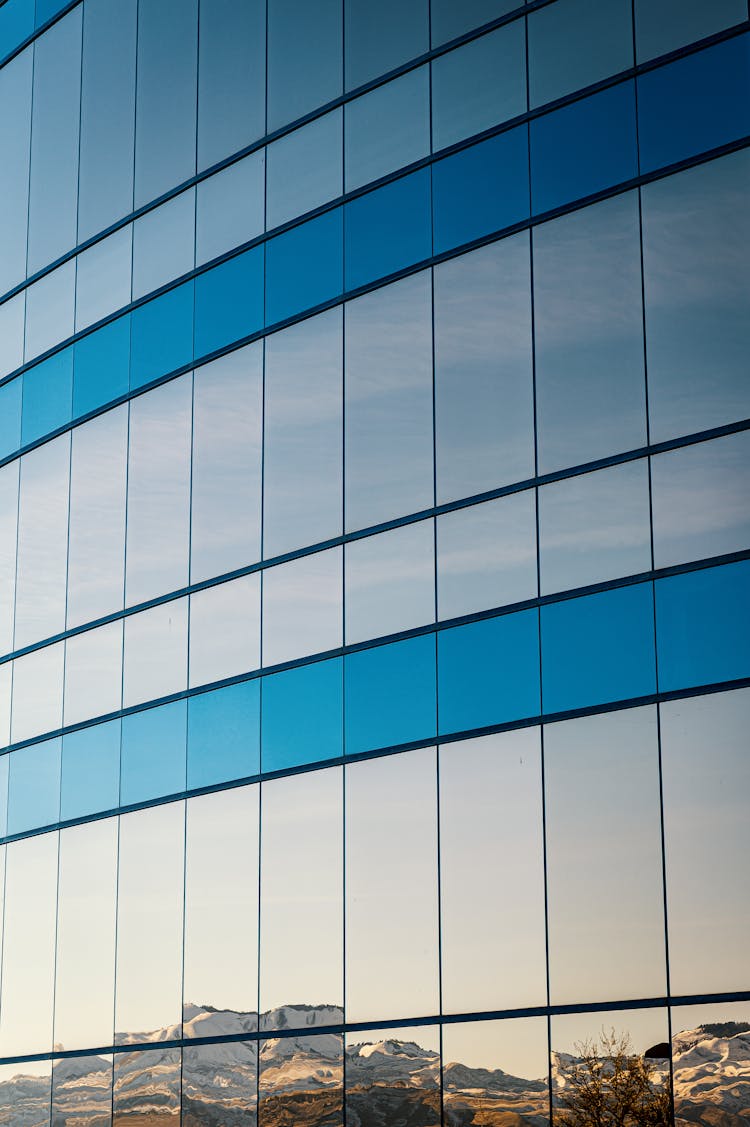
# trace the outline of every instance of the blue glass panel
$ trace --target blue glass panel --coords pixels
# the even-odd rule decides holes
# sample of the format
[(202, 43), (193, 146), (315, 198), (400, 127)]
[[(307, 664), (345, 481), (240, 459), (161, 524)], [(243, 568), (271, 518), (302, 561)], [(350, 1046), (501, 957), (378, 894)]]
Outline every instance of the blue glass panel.
[(540, 714), (539, 672), (538, 613), (535, 608), (438, 632), (439, 703), (439, 724), (441, 734), (468, 730), (511, 721)]
[(103, 724), (91, 726), (63, 736), (60, 814), (61, 821), (116, 808), (119, 802), (120, 752), (120, 735), (121, 721), (117, 719)]
[(430, 169), (421, 169), (394, 182), (354, 200), (346, 205), (345, 244), (346, 263), (345, 272), (347, 289), (352, 289), (388, 275), (428, 257), (431, 252), (430, 217)]
[(128, 314), (106, 325), (78, 341), (75, 346), (75, 361), (73, 395), (73, 417), (76, 418), (110, 402), (127, 393), (129, 385), (130, 347), (130, 315)]
[(21, 418), (22, 384), (23, 377), (15, 379), (4, 385), (0, 386), (0, 459), (18, 450), (21, 437)]
[(36, 0), (35, 13), (35, 27), (39, 28), (48, 20), (58, 13), (62, 8), (66, 6), (67, 0)]
[(541, 609), (543, 707), (546, 714), (652, 694), (656, 690), (655, 669), (652, 584), (644, 583), (548, 605)]
[(642, 75), (638, 80), (638, 116), (641, 171), (648, 172), (740, 138), (750, 132), (750, 36), (743, 35)]
[(525, 125), (478, 144), (436, 163), (433, 167), (434, 227), (435, 253), (440, 253), (528, 218), (529, 212), (528, 147), (528, 131)]
[(257, 774), (259, 770), (260, 748), (260, 681), (256, 679), (188, 698), (188, 750), (187, 789), (198, 788)]
[(0, 837), (4, 837), (7, 831), (8, 780), (10, 756), (5, 755), (0, 758)]
[(262, 770), (266, 772), (337, 757), (342, 754), (342, 725), (343, 707), (342, 658), (335, 658), (275, 674), (263, 679), (262, 692)]
[(195, 357), (201, 357), (257, 331), (263, 327), (263, 247), (256, 247), (198, 276), (195, 283)]
[(356, 754), (374, 749), (434, 738), (436, 728), (436, 666), (434, 633), (391, 644), (364, 650), (348, 655), (345, 660), (346, 702), (346, 754)]
[(192, 361), (193, 333), (194, 282), (190, 281), (137, 308), (132, 315), (131, 376), (131, 388), (137, 388)]
[(656, 605), (660, 692), (748, 677), (750, 672), (750, 560), (667, 578), (656, 582)]
[(342, 210), (338, 208), (270, 240), (267, 245), (267, 291), (266, 324), (272, 324), (338, 296), (342, 290), (343, 235), (342, 230)]
[(24, 373), (22, 421), (22, 444), (29, 443), (70, 422), (71, 418), (73, 371), (73, 347), (68, 347)]
[(57, 822), (59, 818), (61, 737), (12, 752), (10, 759), (8, 794), (8, 834), (18, 833)]
[(126, 805), (185, 790), (186, 777), (187, 715), (187, 701), (182, 700), (133, 714), (122, 718), (122, 733), (120, 803)]
[(4, 57), (12, 51), (34, 31), (34, 0), (10, 0), (0, 8), (0, 57)]
[(533, 212), (539, 214), (625, 181), (638, 174), (637, 157), (634, 85), (631, 80), (600, 92), (531, 122), (531, 155)]

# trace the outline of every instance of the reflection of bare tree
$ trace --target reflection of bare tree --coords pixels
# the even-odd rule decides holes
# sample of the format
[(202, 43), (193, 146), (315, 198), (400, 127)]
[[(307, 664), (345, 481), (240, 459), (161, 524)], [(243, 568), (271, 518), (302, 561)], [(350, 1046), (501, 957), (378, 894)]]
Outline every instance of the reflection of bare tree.
[[(669, 1073), (664, 1059), (657, 1063), (658, 1054), (653, 1051), (643, 1055), (633, 1052), (629, 1034), (603, 1030), (599, 1039), (575, 1044), (576, 1057), (558, 1057), (558, 1088), (555, 1098), (555, 1124), (567, 1127), (668, 1127), (672, 1124)], [(664, 1046), (663, 1055), (667, 1056), (668, 1048)]]

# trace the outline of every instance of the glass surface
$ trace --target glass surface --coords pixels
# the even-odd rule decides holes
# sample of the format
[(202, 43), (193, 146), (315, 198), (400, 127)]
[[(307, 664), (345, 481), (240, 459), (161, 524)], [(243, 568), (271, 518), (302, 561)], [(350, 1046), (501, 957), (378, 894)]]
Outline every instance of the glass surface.
[(82, 6), (76, 6), (36, 41), (34, 49), (33, 109), (31, 139), (31, 168), (29, 182), (29, 232), (27, 269), (30, 274), (56, 259), (76, 244), (78, 192), (78, 162), (81, 84)]
[(337, 208), (271, 239), (266, 245), (266, 296), (265, 319), (267, 324), (274, 324), (340, 296), (342, 291), (343, 255), (343, 210)]
[(348, 543), (345, 549), (345, 641), (347, 645), (374, 637), (392, 634), (430, 623), (435, 620), (435, 580), (434, 521), (426, 520)]
[(123, 707), (127, 707), (184, 690), (187, 686), (188, 634), (188, 600), (186, 596), (131, 616), (125, 619), (123, 690)]
[(746, 265), (750, 251), (750, 214), (744, 205), (750, 183), (750, 151), (741, 151), (643, 187), (643, 250), (651, 441), (656, 443), (675, 436), (729, 423), (750, 414), (746, 361), (750, 344), (750, 322), (746, 315), (750, 286)]
[(314, 6), (306, 0), (268, 0), (268, 105), (266, 129), (272, 131), (325, 104), (342, 93), (342, 6), (340, 0), (318, 0)]
[(513, 10), (518, 6), (516, 0), (465, 0), (459, 7), (454, 0), (431, 0), (431, 32), (432, 46), (435, 47)]
[(614, 86), (536, 119), (530, 125), (532, 209), (535, 214), (543, 213), (628, 180), (638, 173), (634, 83), (630, 81)]
[(126, 314), (76, 342), (74, 349), (75, 365), (73, 396), (73, 417), (79, 417), (126, 394), (128, 390), (130, 377), (130, 345), (131, 315)]
[(643, 62), (689, 44), (743, 21), (748, 17), (743, 0), (713, 0), (709, 6), (699, 0), (635, 0), (634, 8), (637, 62)]
[(530, 105), (532, 109), (601, 80), (633, 65), (632, 13), (630, 0), (609, 0), (605, 5), (596, 0), (559, 0), (555, 6), (532, 13), (528, 18), (529, 50), (529, 83)]
[(78, 238), (81, 242), (131, 211), (133, 203), (137, 12), (137, 0), (87, 0), (83, 34)]
[(271, 143), (267, 149), (267, 196), (266, 225), (268, 230), (316, 208), (341, 195), (343, 188), (343, 172), (342, 109), (337, 109)]
[(167, 292), (134, 310), (131, 316), (131, 356), (130, 383), (131, 389), (136, 389), (190, 363), (193, 357), (195, 283), (191, 280)]
[(258, 973), (258, 943), (259, 787), (249, 786), (199, 797), (187, 801), (185, 876), (185, 941), (183, 1003), (184, 1037), (236, 1034), (257, 1028)]
[(141, 206), (194, 174), (196, 170), (196, 111), (198, 52), (198, 0), (138, 0), (138, 27), (135, 168), (135, 207)]
[(252, 344), (197, 369), (194, 376), (193, 417), (191, 547), (191, 581), (195, 582), (259, 560), (260, 554), (262, 427), (262, 344)]
[(430, 226), (431, 204), (430, 169), (423, 168), (349, 202), (345, 208), (345, 285), (350, 290), (401, 270), (429, 257), (432, 251)]
[[(0, 146), (4, 156), (0, 172), (0, 192), (4, 201), (0, 222), (0, 292), (5, 292), (25, 279), (29, 201), (29, 176), (33, 62), (34, 48), (24, 51), (0, 70)], [(0, 20), (9, 11), (7, 3), (0, 10)]]
[(160, 1048), (152, 1050), (115, 1054), (112, 1114), (112, 1127), (128, 1127), (132, 1124), (142, 1127), (151, 1127), (154, 1120), (154, 1106), (159, 1108), (158, 1120), (160, 1127), (167, 1127), (172, 1123), (178, 1124), (180, 1118), (181, 1052), (179, 1048)]
[(264, 462), (263, 469), (264, 507), (263, 551), (267, 559), (293, 549), (329, 539), (342, 533), (343, 489), (343, 329), (341, 309), (324, 312), (265, 339), (264, 434)]
[(345, 112), (346, 164), (346, 190), (351, 191), (428, 155), (430, 151), (430, 79), (428, 67), (424, 65), (346, 104)]
[(343, 749), (343, 661), (338, 658), (296, 668), (264, 678), (262, 685), (262, 767), (264, 772), (284, 769), (296, 765), (327, 760), (341, 756)]
[(346, 89), (351, 90), (383, 74), (428, 50), (429, 46), (429, 0), (414, 0), (406, 6), (395, 0), (382, 0), (375, 6), (367, 0), (345, 0), (344, 8)]
[(27, 1062), (0, 1066), (0, 1114), (4, 1115), (8, 1123), (13, 1125), (24, 1122), (16, 1118), (19, 1102), (19, 1094), (23, 1097), (23, 1117), (38, 1127), (50, 1127), (50, 1099), (52, 1062), (48, 1060)]
[(447, 147), (526, 111), (526, 58), (525, 21), (519, 19), (434, 60), (432, 66), (433, 145), (435, 150)]
[(526, 610), (438, 632), (438, 677), (439, 729), (442, 734), (474, 729), (537, 715), (540, 711), (538, 615), (537, 610)]
[[(260, 998), (261, 1028), (265, 1030), (341, 1023), (343, 1018), (343, 769), (331, 768), (263, 783), (261, 836), (260, 937)], [(299, 937), (304, 935), (304, 958), (298, 958)]]
[(262, 247), (256, 247), (232, 258), (197, 277), (195, 281), (195, 318), (194, 353), (196, 357), (202, 357), (256, 332), (263, 326), (263, 309), (264, 259)]
[(185, 699), (168, 704), (127, 715), (122, 720), (120, 784), (120, 805), (125, 806), (180, 792), (186, 788), (187, 710)]
[[(115, 1018), (115, 1043), (122, 1044), (164, 1039), (171, 1028), (171, 1036), (180, 1036), (182, 977), (184, 840), (185, 803), (177, 802), (124, 815), (120, 819), (118, 882)], [(117, 1057), (124, 1063), (129, 1057)]]
[(53, 1122), (60, 1127), (97, 1127), (100, 1123), (109, 1121), (112, 1105), (113, 1058), (109, 1056), (89, 1056), (55, 1061), (53, 1065), (52, 1094), (52, 1110)]
[(15, 601), (19, 471), (20, 459), (0, 468), (0, 655), (13, 650), (14, 611)]
[(342, 645), (343, 625), (343, 589), (342, 548), (335, 548), (288, 562), (263, 571), (263, 667), (272, 666), (311, 654), (334, 649)]
[(434, 253), (441, 253), (527, 219), (530, 211), (529, 181), (528, 126), (523, 125), (470, 147), (435, 163), (432, 170), (433, 192), (433, 219)]
[(434, 738), (436, 724), (435, 639), (433, 633), (403, 641), (350, 653), (345, 659), (345, 744), (347, 755)]
[[(743, 852), (750, 773), (745, 747), (750, 713), (750, 691), (742, 689), (735, 692), (714, 694), (664, 703), (661, 707), (661, 737), (664, 801), (664, 820), (671, 989), (677, 994), (732, 991), (745, 979), (748, 915), (746, 899), (736, 894), (743, 878), (738, 870)], [(717, 866), (708, 842), (722, 842), (722, 864)], [(716, 935), (721, 934), (721, 950), (717, 950)]]
[[(25, 307), (25, 293), (21, 292), (0, 304), (0, 372), (3, 376), (21, 366), (23, 362)], [(5, 456), (5, 447), (9, 440), (3, 437), (3, 456)], [(0, 433), (6, 436), (5, 419), (3, 416), (3, 429)], [(10, 385), (20, 391), (20, 381)], [(3, 389), (4, 396), (9, 392), (7, 383)], [(11, 450), (11, 446), (7, 444), (7, 453)], [(19, 404), (19, 420), (20, 418), (20, 402)], [(14, 441), (18, 442), (18, 435)]]
[[(746, 1081), (739, 1076), (744, 1076), (748, 1049), (748, 1028), (750, 1015), (747, 1001), (696, 1006), (676, 1006), (671, 1009), (673, 1083), (675, 1114), (683, 1121), (706, 1124), (710, 1115), (732, 1115), (738, 1099), (745, 1100)], [(698, 1052), (707, 1065), (699, 1073), (702, 1082), (696, 1084), (695, 1058)]]
[(70, 726), (83, 720), (117, 711), (122, 706), (123, 621), (115, 621), (68, 638), (66, 642), (64, 705), (63, 716), (65, 726)]
[(638, 205), (637, 193), (627, 193), (536, 227), (533, 236), (536, 382), (539, 472), (544, 473), (604, 457), (646, 444), (646, 417)]
[(29, 453), (21, 460), (18, 538), (18, 557), (14, 643), (16, 649), (64, 630), (70, 452), (70, 434), (65, 434)]
[(744, 550), (750, 543), (750, 521), (746, 502), (750, 487), (750, 432), (742, 432), (712, 441), (692, 445), (655, 456), (651, 465), (653, 497), (654, 561), (656, 567), (668, 567), (685, 561)]
[[(529, 728), (474, 740), (443, 745), (439, 751), (440, 807), (442, 1010), (448, 1014), (546, 1004), (545, 904), (540, 729)], [(493, 895), (492, 888), (502, 888), (502, 895)]]
[(438, 504), (534, 476), (534, 422), (531, 325), (530, 264), (528, 235), (524, 232), (437, 266), (434, 272), (435, 334), (435, 410)]
[(197, 142), (198, 172), (254, 141), (263, 134), (265, 125), (266, 65), (266, 3), (260, 0), (200, 0), (200, 24), (198, 70), (198, 135)]
[(343, 1124), (343, 1037), (334, 1033), (315, 1036), (296, 1036), (292, 1038), (271, 1038), (259, 1041), (258, 1115), (261, 1127), (268, 1127), (276, 1123), (295, 1123), (306, 1122), (336, 1127)]
[[(14, 453), (21, 446), (21, 421), (23, 376), (0, 387), (0, 457), (5, 457)], [(2, 325), (0, 325), (0, 332), (2, 332)]]
[(60, 817), (62, 821), (116, 808), (119, 798), (120, 756), (120, 737), (121, 721), (117, 719), (106, 723), (87, 727), (63, 736), (60, 806)]
[(528, 490), (445, 514), (437, 517), (437, 579), (438, 619), (447, 619), (537, 597), (536, 548), (536, 508), (534, 491)]
[(11, 736), (12, 742), (19, 742), (41, 733), (60, 729), (62, 722), (64, 652), (64, 641), (32, 652), (13, 661), (13, 698)]
[(60, 773), (61, 739), (59, 738), (16, 750), (8, 757), (7, 800), (7, 820), (6, 833), (11, 834), (21, 833), (58, 822), (60, 803)]
[(93, 324), (113, 311), (129, 303), (131, 298), (131, 282), (133, 226), (129, 224), (76, 256), (76, 292), (75, 329), (79, 331)]
[(550, 984), (550, 997), (553, 1004), (658, 996), (666, 991), (658, 749), (655, 708), (631, 709), (545, 726), (545, 812)]
[(189, 374), (130, 401), (127, 517), (126, 604), (133, 605), (186, 585), (188, 580), (190, 521), (190, 459), (192, 378)]
[(260, 666), (260, 576), (256, 573), (191, 594), (190, 600), (189, 687), (206, 684), (256, 669)]
[(128, 407), (123, 405), (72, 430), (69, 543), (67, 586), (67, 624), (69, 628), (119, 610), (123, 604), (125, 556), (125, 519), (127, 476)]
[(651, 566), (650, 509), (648, 465), (645, 458), (548, 484), (539, 490), (539, 537), (541, 594), (570, 589), (647, 571)]
[(440, 1075), (440, 1030), (438, 1026), (411, 1026), (403, 1028), (371, 1029), (346, 1034), (346, 1095), (347, 1123), (408, 1123), (414, 1127), (427, 1127), (441, 1122)]
[(56, 1048), (70, 1050), (95, 1045), (110, 1045), (113, 1037), (118, 828), (116, 819), (112, 818), (63, 830), (60, 835), (60, 844), (54, 1022), (54, 1039)]
[(195, 219), (195, 189), (191, 188), (153, 209), (133, 222), (133, 234), (132, 296), (134, 300), (157, 289), (192, 269), (194, 265)]
[(346, 869), (346, 1019), (351, 1022), (435, 1013), (438, 1009), (437, 769), (435, 748), (347, 765), (345, 783), (346, 822), (345, 831)]
[(442, 1031), (443, 1071), (443, 1104), (446, 1117), (459, 1119), (467, 1108), (474, 1116), (487, 1115), (489, 1124), (502, 1123), (505, 1116), (517, 1115), (521, 1124), (533, 1123), (543, 1127), (549, 1122), (549, 1069), (547, 1023), (545, 1018), (533, 1017), (499, 1021), (488, 1021), (445, 1024)]
[[(10, 661), (0, 665), (0, 748), (10, 744), (11, 718), (12, 680), (15, 662)], [(3, 765), (4, 761), (0, 759), (0, 795), (5, 784), (2, 783), (2, 774), (4, 770), (7, 783), (7, 764)], [(0, 798), (0, 827), (3, 823), (5, 808), (5, 802)]]
[(425, 509), (433, 504), (433, 389), (432, 368), (431, 281), (429, 272), (423, 272), (348, 303), (345, 310), (345, 526), (347, 531), (375, 524), (396, 516)]
[(73, 348), (68, 348), (55, 354), (26, 372), (23, 377), (23, 403), (21, 440), (24, 445), (36, 441), (55, 429), (68, 423), (71, 417), (73, 370)]
[(53, 832), (11, 843), (6, 847), (5, 868), (5, 920), (2, 957), (3, 1003), (0, 1013), (0, 1052), (5, 1056), (51, 1052), (52, 1046), (52, 1026), (55, 965), (55, 932), (58, 848), (58, 834)]
[(69, 337), (73, 333), (76, 280), (76, 259), (72, 259), (29, 286), (26, 292), (25, 361), (29, 361)]
[(4, 56), (11, 52), (34, 31), (34, 13), (35, 5), (34, 0), (10, 0), (3, 7), (0, 13), (0, 50)]
[(250, 776), (259, 772), (260, 750), (260, 680), (252, 680), (188, 698), (188, 752), (187, 785), (190, 789)]
[(236, 1127), (255, 1127), (257, 1120), (257, 1041), (187, 1046), (182, 1051), (182, 1121), (186, 1126), (229, 1121)]
[(198, 184), (196, 190), (196, 264), (200, 265), (262, 234), (264, 226), (265, 172), (265, 151), (258, 151), (236, 162)]

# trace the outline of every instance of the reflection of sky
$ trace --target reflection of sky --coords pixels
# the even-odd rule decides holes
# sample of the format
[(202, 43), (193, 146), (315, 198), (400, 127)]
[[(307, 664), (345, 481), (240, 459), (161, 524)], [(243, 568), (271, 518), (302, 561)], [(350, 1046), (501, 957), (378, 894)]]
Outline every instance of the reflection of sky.
[(431, 519), (352, 542), (345, 547), (346, 599), (346, 642), (351, 643), (404, 630), (431, 622), (435, 616), (434, 527)]
[(123, 678), (123, 705), (126, 707), (185, 689), (187, 681), (187, 645), (188, 597), (183, 597), (128, 617), (125, 621), (124, 671)]
[(260, 575), (255, 573), (195, 593), (190, 597), (189, 686), (205, 684), (258, 668), (260, 661)]
[(548, 1055), (547, 1020), (543, 1017), (447, 1024), (443, 1028), (443, 1058), (445, 1066), (456, 1061), (471, 1068), (500, 1069), (512, 1076), (530, 1079), (547, 1079)]
[(267, 569), (263, 576), (263, 666), (270, 666), (317, 652), (321, 652), (341, 646), (343, 630), (343, 551), (337, 547)]
[(64, 655), (65, 643), (59, 642), (15, 659), (13, 663), (13, 702), (11, 735), (13, 743), (41, 733), (59, 728), (62, 720)]
[(608, 1035), (613, 1028), (616, 1034), (628, 1034), (634, 1051), (641, 1054), (653, 1046), (669, 1041), (666, 1008), (618, 1010), (588, 1013), (556, 1015), (551, 1018), (551, 1044), (553, 1052), (575, 1054), (577, 1043), (600, 1040), (603, 1029)]

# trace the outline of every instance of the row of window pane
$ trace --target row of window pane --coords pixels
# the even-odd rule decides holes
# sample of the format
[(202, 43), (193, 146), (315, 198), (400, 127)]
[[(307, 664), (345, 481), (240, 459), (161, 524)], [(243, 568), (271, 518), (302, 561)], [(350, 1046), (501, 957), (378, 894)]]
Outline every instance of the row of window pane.
[[(544, 780), (538, 727), (381, 758), (262, 783), (247, 786), (119, 816), (90, 823), (7, 844), (0, 1051), (5, 1055), (50, 1051), (52, 1042), (69, 1050), (113, 1043), (122, 1044), (253, 1031), (275, 1029), (337, 1024), (345, 1011), (349, 1022), (391, 1020), (440, 1012), (455, 1013), (546, 1005), (548, 973), (553, 1005), (660, 996), (667, 992), (657, 712), (654, 705), (544, 726)], [(670, 983), (675, 994), (725, 992), (743, 988), (747, 907), (738, 890), (749, 776), (742, 737), (748, 722), (748, 689), (662, 704), (661, 749)], [(712, 880), (713, 859), (705, 844), (716, 832), (725, 846), (723, 880)], [(307, 958), (294, 957), (302, 935)], [(545, 899), (549, 955), (545, 953)], [(721, 950), (710, 939), (719, 929)]]

